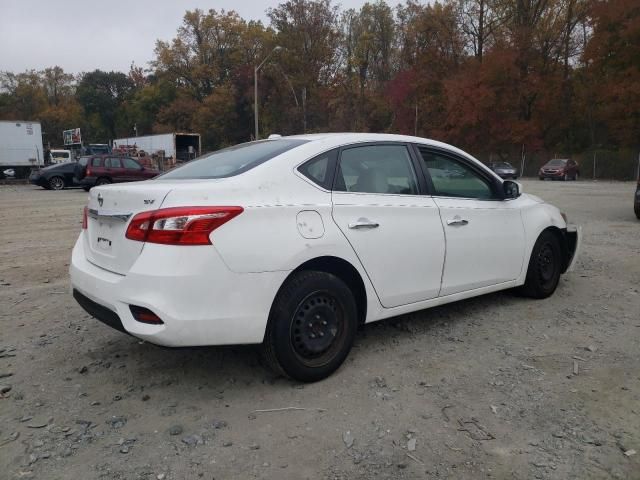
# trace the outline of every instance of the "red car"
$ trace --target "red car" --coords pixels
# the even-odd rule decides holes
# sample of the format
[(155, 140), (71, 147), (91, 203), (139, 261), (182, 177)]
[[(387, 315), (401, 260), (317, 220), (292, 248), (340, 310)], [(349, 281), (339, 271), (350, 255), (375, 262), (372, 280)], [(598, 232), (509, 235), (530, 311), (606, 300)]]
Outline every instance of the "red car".
[(76, 167), (75, 174), (76, 179), (84, 189), (88, 191), (94, 186), (115, 183), (146, 180), (154, 177), (162, 173), (155, 169), (149, 168), (142, 165), (132, 158), (113, 155), (94, 155), (80, 158)]
[(565, 181), (570, 180), (578, 180), (579, 174), (579, 168), (578, 163), (570, 159), (554, 159), (549, 161), (544, 165), (543, 165), (539, 171), (539, 179), (544, 180), (548, 178), (552, 179)]

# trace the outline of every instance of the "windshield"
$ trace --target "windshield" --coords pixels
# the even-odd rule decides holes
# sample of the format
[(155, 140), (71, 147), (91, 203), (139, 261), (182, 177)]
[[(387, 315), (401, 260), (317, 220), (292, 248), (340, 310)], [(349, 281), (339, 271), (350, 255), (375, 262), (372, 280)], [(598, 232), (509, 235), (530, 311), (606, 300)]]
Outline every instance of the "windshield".
[(277, 140), (263, 140), (241, 144), (211, 153), (189, 162), (184, 165), (156, 178), (169, 179), (210, 179), (231, 177), (247, 171), (281, 154), (307, 142), (306, 140), (294, 139), (279, 139)]
[(550, 160), (547, 164), (548, 166), (552, 166), (556, 167), (563, 166), (566, 164), (567, 160), (565, 159), (553, 159), (555, 160)]

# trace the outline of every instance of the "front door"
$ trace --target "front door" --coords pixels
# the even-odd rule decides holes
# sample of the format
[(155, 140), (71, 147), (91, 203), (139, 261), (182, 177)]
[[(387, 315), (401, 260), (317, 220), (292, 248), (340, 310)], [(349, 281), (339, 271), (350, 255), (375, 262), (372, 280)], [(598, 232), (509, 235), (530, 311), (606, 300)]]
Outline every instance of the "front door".
[(446, 239), (446, 256), (440, 297), (515, 280), (521, 273), (523, 266), (525, 240), (519, 200), (501, 200), (494, 183), (468, 160), (437, 150), (419, 147), (422, 159), (433, 185), (434, 199), (439, 208)]
[(334, 220), (351, 245), (366, 271), (383, 306), (389, 308), (438, 297), (444, 258), (444, 235), (437, 206), (431, 197), (420, 193), (419, 184), (408, 146), (404, 144), (369, 144), (344, 148), (340, 156), (332, 195)]

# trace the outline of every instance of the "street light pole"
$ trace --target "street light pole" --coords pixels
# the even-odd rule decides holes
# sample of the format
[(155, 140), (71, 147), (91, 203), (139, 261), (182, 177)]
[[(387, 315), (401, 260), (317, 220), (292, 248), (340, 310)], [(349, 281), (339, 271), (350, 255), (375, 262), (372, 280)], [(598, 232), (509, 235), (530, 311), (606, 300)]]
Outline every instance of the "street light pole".
[(258, 66), (254, 67), (254, 118), (255, 136), (255, 140), (259, 140), (259, 130), (258, 107), (258, 74), (260, 69), (271, 56), (273, 54), (277, 51), (281, 50), (282, 47), (276, 46), (263, 60)]

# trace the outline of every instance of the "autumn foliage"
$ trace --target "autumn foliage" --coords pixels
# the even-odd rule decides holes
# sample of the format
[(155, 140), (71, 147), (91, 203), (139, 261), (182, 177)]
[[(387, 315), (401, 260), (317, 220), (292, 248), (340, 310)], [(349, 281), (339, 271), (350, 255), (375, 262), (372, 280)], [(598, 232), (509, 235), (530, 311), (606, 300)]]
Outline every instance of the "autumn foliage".
[(382, 1), (364, 4), (359, 10), (341, 10), (329, 0), (289, 0), (267, 11), (268, 24), (244, 20), (234, 12), (188, 10), (173, 40), (156, 44), (154, 61), (144, 69), (133, 65), (128, 73), (94, 71), (73, 76), (56, 67), (21, 73), (2, 72), (0, 79), (0, 119), (41, 119), (47, 142), (58, 146), (63, 129), (81, 126), (87, 140), (105, 141), (118, 136), (132, 135), (134, 124), (139, 134), (180, 130), (201, 132), (207, 149), (249, 140), (253, 135), (254, 67), (279, 45), (259, 73), (260, 127), (262, 137), (273, 132), (284, 134), (323, 131), (366, 131), (414, 134), (452, 143), (483, 157), (518, 158), (521, 152), (554, 151), (570, 154), (593, 148), (640, 149), (640, 3), (636, 0), (449, 0), (425, 4), (410, 0), (396, 7)]

